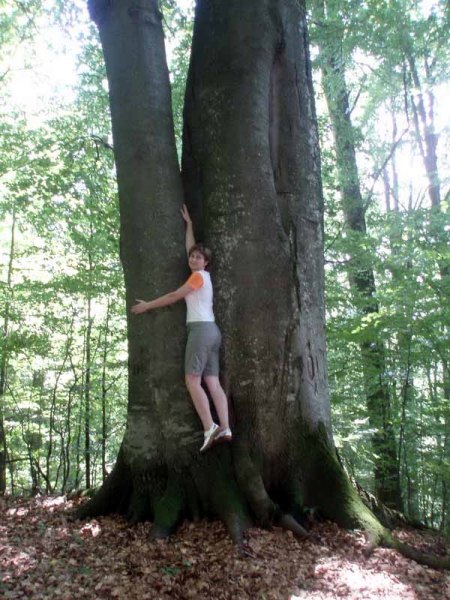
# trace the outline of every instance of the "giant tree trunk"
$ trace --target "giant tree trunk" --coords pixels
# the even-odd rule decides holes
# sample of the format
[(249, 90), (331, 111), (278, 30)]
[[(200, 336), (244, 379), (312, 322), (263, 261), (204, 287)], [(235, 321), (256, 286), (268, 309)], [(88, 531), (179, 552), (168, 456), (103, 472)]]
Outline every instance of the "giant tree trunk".
[[(307, 502), (315, 503), (314, 468), (307, 458), (314, 435), (325, 446), (332, 444), (326, 368), (324, 325), (322, 223), (323, 212), (318, 149), (305, 20), (301, 3), (293, 1), (233, 2), (197, 2), (192, 56), (186, 93), (183, 168), (186, 198), (205, 239), (213, 250), (217, 316), (225, 335), (223, 366), (226, 389), (236, 417), (235, 430), (239, 443), (251, 449), (250, 460), (258, 469), (261, 484), (270, 495), (283, 501), (293, 490), (301, 491)], [(324, 485), (319, 476), (317, 489)]]
[[(366, 234), (365, 208), (360, 187), (351, 114), (345, 77), (345, 68), (341, 54), (340, 26), (329, 28), (321, 21), (325, 34), (321, 36), (320, 41), (322, 80), (335, 141), (336, 163), (346, 227), (357, 238), (363, 238)], [(374, 469), (375, 493), (378, 499), (389, 507), (401, 511), (403, 507), (400, 484), (400, 473), (396, 442), (392, 422), (389, 389), (387, 383), (384, 346), (382, 340), (376, 338), (363, 341), (360, 344), (367, 408), (370, 424), (373, 430), (372, 445), (374, 456)], [(350, 263), (349, 278), (355, 305), (363, 314), (377, 314), (379, 310), (376, 294), (375, 280), (373, 270), (361, 247), (352, 253)], [(323, 8), (317, 11), (323, 19)]]
[[(213, 247), (217, 318), (224, 334), (223, 375), (233, 414), (235, 438), (231, 447), (220, 446), (200, 456), (200, 425), (184, 392), (182, 370), (184, 341), (183, 310), (181, 306), (129, 318), (129, 398), (127, 430), (115, 468), (93, 500), (82, 509), (81, 516), (119, 510), (133, 519), (154, 519), (154, 535), (168, 534), (180, 519), (214, 515), (223, 519), (236, 540), (248, 518), (267, 525), (276, 520), (300, 534), (301, 528), (288, 513), (299, 514), (304, 504), (320, 507), (324, 514), (344, 525), (363, 527), (379, 539), (387, 534), (359, 500), (337, 462), (332, 441), (327, 382), (324, 330), (322, 220), (323, 213), (319, 160), (304, 5), (296, 0), (198, 1), (185, 113), (184, 183), (198, 232)], [(131, 1), (90, 1), (91, 14), (99, 27), (108, 75), (121, 213), (121, 254), (125, 275), (128, 308), (136, 298), (155, 296), (174, 288), (183, 280), (183, 228), (178, 212), (182, 199), (171, 117), (169, 80), (165, 60), (161, 20), (156, 1), (149, 0), (138, 7)]]

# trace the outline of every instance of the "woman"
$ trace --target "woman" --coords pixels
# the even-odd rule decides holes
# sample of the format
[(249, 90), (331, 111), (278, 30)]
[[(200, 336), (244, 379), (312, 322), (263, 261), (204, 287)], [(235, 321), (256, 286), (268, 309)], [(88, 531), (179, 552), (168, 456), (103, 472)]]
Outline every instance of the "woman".
[[(219, 380), (219, 351), (221, 340), (221, 334), (215, 322), (213, 310), (213, 292), (210, 275), (207, 270), (211, 260), (211, 251), (201, 244), (195, 244), (192, 222), (187, 207), (183, 205), (181, 213), (186, 223), (186, 249), (190, 269), (192, 273), (188, 280), (177, 290), (148, 302), (140, 300), (131, 310), (136, 315), (158, 308), (170, 305), (184, 298), (187, 306), (187, 321), (188, 337), (185, 358), (185, 381), (195, 408), (202, 422), (204, 430), (204, 442), (199, 452), (204, 452), (217, 441), (232, 441), (232, 433), (229, 427), (227, 399)], [(212, 419), (208, 398), (202, 386), (202, 377), (210, 393), (220, 422), (220, 428)]]

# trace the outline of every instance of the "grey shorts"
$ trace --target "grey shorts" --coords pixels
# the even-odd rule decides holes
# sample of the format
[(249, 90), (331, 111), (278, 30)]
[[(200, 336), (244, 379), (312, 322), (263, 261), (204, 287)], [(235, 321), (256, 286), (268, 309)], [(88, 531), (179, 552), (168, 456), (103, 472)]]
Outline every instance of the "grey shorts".
[(201, 375), (206, 376), (210, 375), (219, 376), (219, 351), (221, 343), (221, 333), (215, 322), (194, 322), (187, 324), (188, 337), (186, 346), (185, 359), (185, 375)]

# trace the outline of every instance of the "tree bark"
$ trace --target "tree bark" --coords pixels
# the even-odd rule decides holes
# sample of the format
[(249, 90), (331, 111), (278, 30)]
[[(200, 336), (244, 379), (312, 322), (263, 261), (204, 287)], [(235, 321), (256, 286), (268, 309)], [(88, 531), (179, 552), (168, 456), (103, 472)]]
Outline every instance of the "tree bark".
[[(428, 112), (426, 109), (422, 87), (413, 52), (409, 41), (405, 41), (403, 50), (405, 55), (405, 59), (408, 65), (411, 82), (410, 99), (413, 115), (413, 120), (416, 134), (416, 138), (423, 162), (426, 175), (429, 183), (428, 192), (432, 207), (439, 207), (440, 203), (440, 181), (438, 169), (437, 152), (438, 136), (435, 130), (434, 117), (434, 96), (432, 91), (430, 82), (427, 82), (430, 87), (428, 94)], [(413, 96), (415, 91), (417, 97)]]
[[(131, 0), (123, 2), (89, 1), (90, 14), (99, 27), (110, 90), (110, 102), (119, 193), (121, 225), (121, 257), (125, 277), (128, 323), (129, 367), (129, 395), (127, 429), (117, 463), (101, 491), (94, 499), (89, 511), (122, 510), (133, 520), (154, 518), (162, 532), (169, 530), (181, 517), (179, 505), (184, 504), (182, 497), (186, 486), (196, 487), (189, 466), (201, 461), (197, 455), (201, 432), (184, 386), (182, 369), (185, 338), (183, 306), (170, 307), (142, 316), (130, 315), (129, 308), (140, 298), (152, 298), (177, 288), (187, 277), (183, 239), (183, 224), (179, 211), (183, 201), (172, 119), (169, 76), (165, 56), (164, 39), (158, 2), (150, 0), (138, 6)], [(201, 486), (207, 486), (208, 472), (201, 475)], [(198, 502), (193, 492), (192, 503)]]
[[(323, 209), (317, 136), (304, 10), (299, 2), (266, 1), (245, 3), (231, 1), (225, 6), (212, 2), (198, 2), (185, 105), (183, 173), (187, 202), (206, 242), (213, 248), (217, 319), (225, 334), (223, 365), (225, 387), (236, 415), (235, 432), (251, 450), (252, 463), (262, 465), (262, 484), (276, 498), (286, 497), (286, 486), (299, 487), (300, 471), (309, 471), (304, 460), (300, 470), (300, 456), (309, 433), (318, 434), (324, 445), (332, 443), (325, 354), (323, 282)], [(312, 501), (311, 489), (305, 484), (303, 492)]]
[(86, 324), (84, 349), (85, 355), (85, 371), (83, 375), (84, 425), (84, 451), (85, 473), (85, 485), (88, 490), (91, 486), (91, 396), (91, 347), (92, 325), (92, 319), (91, 312), (92, 302), (90, 281), (92, 272), (92, 266), (90, 252), (89, 253), (89, 286), (87, 302), (87, 307)]
[(104, 328), (104, 340), (102, 352), (102, 364), (101, 387), (101, 400), (102, 416), (101, 455), (102, 477), (103, 482), (107, 476), (106, 459), (106, 449), (108, 436), (107, 415), (107, 398), (108, 388), (106, 384), (107, 372), (108, 342), (110, 311), (111, 305), (109, 299), (107, 304)]

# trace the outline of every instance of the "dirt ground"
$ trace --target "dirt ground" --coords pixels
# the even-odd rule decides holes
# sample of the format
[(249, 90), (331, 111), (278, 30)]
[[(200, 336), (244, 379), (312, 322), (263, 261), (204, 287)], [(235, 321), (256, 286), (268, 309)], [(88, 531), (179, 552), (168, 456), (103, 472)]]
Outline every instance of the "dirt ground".
[[(186, 523), (170, 540), (149, 542), (150, 523), (131, 526), (121, 517), (113, 516), (82, 522), (68, 519), (74, 502), (54, 496), (29, 499), (0, 498), (0, 599), (19, 599), (24, 598), (74, 600), (103, 598), (134, 599), (250, 599), (329, 600), (339, 598), (359, 600), (385, 599), (418, 600), (443, 600), (450, 597), (450, 574), (416, 564), (392, 550), (376, 549), (368, 558), (365, 554), (366, 542), (361, 532), (347, 532), (330, 523), (317, 523), (313, 528), (316, 539), (296, 539), (288, 532), (275, 528), (271, 530), (250, 529), (246, 534), (245, 554), (240, 553), (228, 537), (223, 526), (217, 522)], [(395, 532), (398, 536), (419, 548), (440, 555), (450, 554), (450, 547), (432, 533), (402, 530)]]

